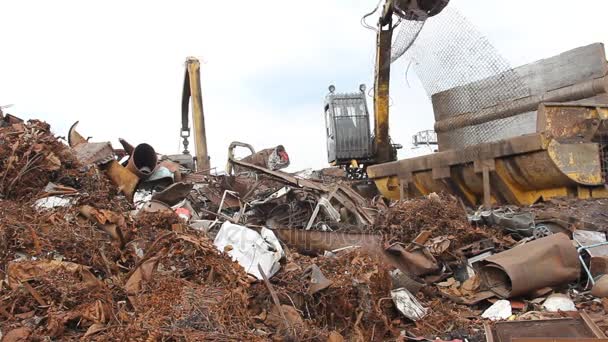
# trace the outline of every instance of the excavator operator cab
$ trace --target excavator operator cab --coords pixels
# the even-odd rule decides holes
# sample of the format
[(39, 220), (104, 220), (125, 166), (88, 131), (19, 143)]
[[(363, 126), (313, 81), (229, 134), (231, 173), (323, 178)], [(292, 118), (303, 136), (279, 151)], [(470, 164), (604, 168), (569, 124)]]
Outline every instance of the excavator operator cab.
[(359, 164), (368, 164), (373, 162), (374, 154), (373, 139), (371, 135), (369, 110), (368, 109), (365, 91), (365, 85), (361, 84), (359, 92), (349, 93), (336, 93), (333, 84), (329, 88), (329, 93), (325, 98), (324, 113), (325, 119), (327, 140), (328, 162), (333, 165), (342, 166), (346, 166), (350, 165), (355, 161)]

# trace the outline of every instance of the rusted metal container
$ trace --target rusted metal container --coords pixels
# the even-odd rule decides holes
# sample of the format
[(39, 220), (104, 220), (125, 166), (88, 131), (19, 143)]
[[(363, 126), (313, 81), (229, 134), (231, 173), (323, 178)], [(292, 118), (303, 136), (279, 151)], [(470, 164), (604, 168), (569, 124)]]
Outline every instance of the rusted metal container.
[(129, 160), (127, 165), (127, 169), (132, 172), (140, 178), (144, 179), (150, 176), (156, 167), (158, 159), (156, 153), (154, 149), (151, 145), (145, 143), (141, 143), (135, 147)]
[(394, 199), (424, 195), (433, 192), (445, 192), (457, 195), (470, 205), (513, 204), (526, 205), (555, 196), (576, 196), (580, 198), (608, 197), (606, 188), (608, 163), (608, 104), (588, 103), (544, 103), (538, 109), (536, 133), (519, 136), (494, 142), (480, 144), (456, 150), (449, 150), (415, 158), (371, 166), (368, 169), (368, 175), (373, 179), (384, 196)]

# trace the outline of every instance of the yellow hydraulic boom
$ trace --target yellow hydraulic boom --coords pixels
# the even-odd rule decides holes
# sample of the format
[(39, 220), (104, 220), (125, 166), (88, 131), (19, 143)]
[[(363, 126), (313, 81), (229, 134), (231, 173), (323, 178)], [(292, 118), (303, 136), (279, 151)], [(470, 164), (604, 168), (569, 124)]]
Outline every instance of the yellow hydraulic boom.
[(183, 139), (184, 149), (183, 153), (188, 155), (188, 139), (190, 135), (189, 116), (189, 109), (192, 108), (192, 118), (194, 129), (194, 136), (196, 171), (203, 172), (209, 172), (210, 168), (210, 164), (207, 147), (205, 125), (200, 77), (200, 62), (195, 57), (188, 57), (186, 61), (186, 66), (183, 91), (182, 96), (182, 121), (181, 136)]

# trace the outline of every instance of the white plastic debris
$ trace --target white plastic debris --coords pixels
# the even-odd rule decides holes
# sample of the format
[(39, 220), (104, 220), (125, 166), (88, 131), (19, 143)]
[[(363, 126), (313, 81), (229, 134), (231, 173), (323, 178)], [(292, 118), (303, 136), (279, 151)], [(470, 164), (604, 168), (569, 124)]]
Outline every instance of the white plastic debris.
[(549, 296), (545, 301), (543, 305), (544, 309), (550, 312), (567, 311), (577, 311), (574, 302), (570, 299), (568, 295), (556, 293)]
[(147, 190), (142, 189), (138, 189), (134, 194), (133, 199), (133, 201), (137, 210), (139, 210), (144, 207), (145, 204), (149, 202), (152, 198), (152, 192)]
[(269, 278), (275, 274), (280, 268), (279, 260), (285, 255), (279, 241), (271, 230), (262, 227), (260, 234), (253, 230), (243, 226), (225, 222), (217, 234), (213, 244), (221, 251), (224, 251), (242, 266), (246, 272), (254, 276), (258, 279), (263, 279), (258, 269), (258, 264), (260, 264), (264, 272)]
[(72, 204), (72, 199), (67, 197), (59, 196), (52, 196), (48, 197), (42, 198), (34, 202), (34, 207), (38, 210), (51, 209), (59, 207), (66, 207)]
[(403, 288), (399, 288), (391, 291), (391, 296), (394, 303), (398, 310), (405, 316), (411, 320), (415, 321), (420, 319), (427, 315), (428, 309), (423, 307), (411, 293), (407, 289)]
[(485, 311), (483, 312), (482, 317), (483, 318), (489, 319), (493, 321), (500, 320), (504, 320), (508, 318), (512, 315), (512, 310), (510, 302), (507, 300), (499, 300), (496, 302)]

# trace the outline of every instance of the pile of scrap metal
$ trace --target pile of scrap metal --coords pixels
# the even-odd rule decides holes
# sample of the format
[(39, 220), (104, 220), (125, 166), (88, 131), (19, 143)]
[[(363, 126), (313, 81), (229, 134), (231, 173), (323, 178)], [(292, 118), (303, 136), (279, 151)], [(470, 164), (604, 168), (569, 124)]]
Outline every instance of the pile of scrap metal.
[[(443, 340), (506, 340), (513, 337), (551, 337), (563, 330), (566, 337), (603, 338), (608, 328), (607, 259), (604, 232), (580, 229), (539, 236), (503, 229), (506, 221), (470, 220), (461, 202), (452, 196), (437, 194), (405, 201), (366, 200), (344, 183), (323, 183), (280, 171), (289, 159), (283, 148), (274, 148), (245, 159), (229, 158), (233, 173), (218, 175), (196, 173), (156, 153), (149, 144), (131, 145), (121, 139), (123, 150), (114, 150), (109, 143), (90, 142), (71, 128), (67, 146), (51, 133), (49, 125), (35, 120), (27, 122), (4, 116), (0, 130), (0, 333), (2, 341), (64, 339), (129, 340), (316, 340), (320, 341)], [(548, 326), (539, 331), (529, 320)]]
[[(417, 322), (417, 328), (429, 325), (433, 327), (430, 331), (408, 330), (424, 336), (432, 331), (447, 331), (455, 328), (483, 326), (486, 339), (507, 341), (513, 338), (554, 338), (559, 337), (582, 338), (606, 338), (608, 323), (606, 312), (608, 308), (608, 243), (606, 237), (607, 225), (584, 225), (574, 220), (565, 223), (557, 218), (538, 214), (539, 219), (528, 209), (502, 208), (466, 215), (467, 210), (458, 199), (449, 195), (437, 195), (433, 193), (426, 198), (395, 202), (379, 211), (374, 229), (384, 233), (388, 254), (407, 256), (409, 268), (400, 267), (393, 274), (393, 286), (403, 286), (409, 296), (413, 294), (423, 306), (408, 303), (409, 317)], [(579, 201), (578, 206), (589, 208), (586, 212), (591, 212), (602, 206), (604, 213), (608, 202), (595, 200)], [(447, 299), (456, 304), (446, 311), (446, 304), (432, 299), (437, 297)], [(484, 323), (480, 318), (492, 321), (515, 321), (504, 325)], [(539, 325), (548, 324), (542, 330), (527, 320), (538, 320)], [(545, 208), (562, 202), (544, 203)], [(415, 319), (420, 312), (426, 313), (422, 319)], [(407, 243), (400, 246), (393, 241)], [(463, 309), (460, 305), (468, 306), (469, 310)], [(438, 335), (445, 339), (450, 335)], [(455, 319), (446, 320), (445, 315)]]

